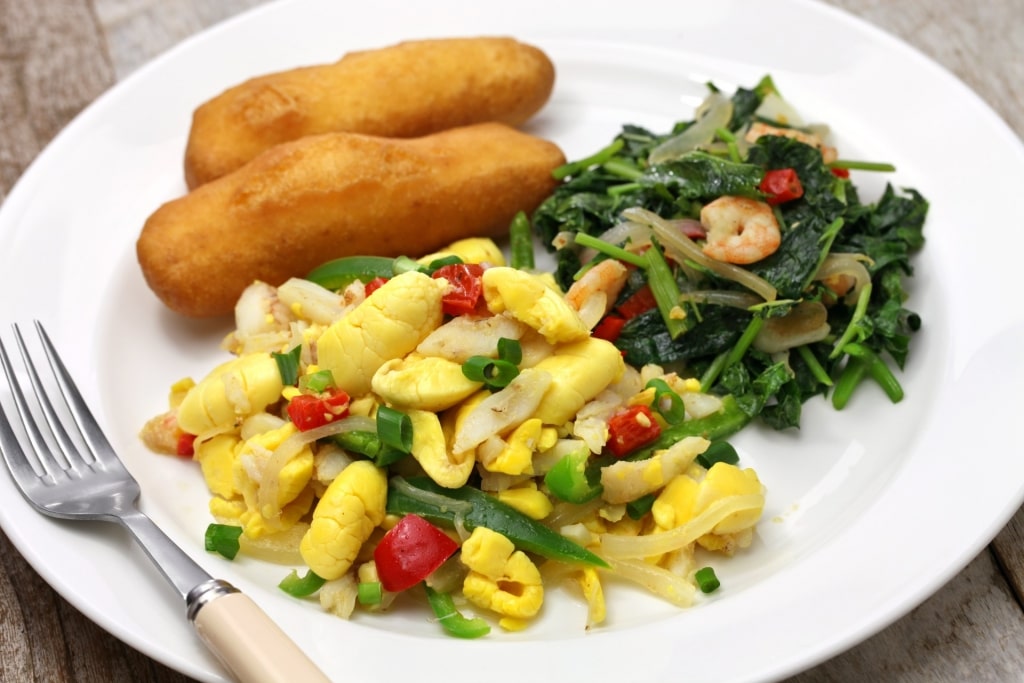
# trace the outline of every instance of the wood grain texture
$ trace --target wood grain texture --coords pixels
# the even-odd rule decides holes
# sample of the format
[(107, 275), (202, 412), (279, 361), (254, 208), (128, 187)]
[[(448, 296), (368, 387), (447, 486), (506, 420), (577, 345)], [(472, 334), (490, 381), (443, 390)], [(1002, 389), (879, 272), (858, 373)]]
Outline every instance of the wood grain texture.
[[(214, 23), (264, 2), (255, 0), (0, 0), (0, 202), (37, 154), (67, 122), (106, 89), (158, 54)], [(1018, 512), (993, 543), (942, 589), (904, 618), (852, 649), (791, 679), (790, 683), (865, 681), (912, 683), (993, 682), (1024, 680), (1024, 612), (1020, 609), (1024, 588), (1024, 511)], [(103, 631), (54, 592), (0, 533), (0, 682), (49, 681), (84, 683), (147, 681), (186, 683), (191, 680), (147, 658)], [(1024, 41), (1024, 0), (987, 0), (979, 4), (945, 0), (828, 0), (829, 4), (845, 9), (908, 42), (968, 84), (1020, 135), (1024, 137), (1024, 63), (1019, 54)]]

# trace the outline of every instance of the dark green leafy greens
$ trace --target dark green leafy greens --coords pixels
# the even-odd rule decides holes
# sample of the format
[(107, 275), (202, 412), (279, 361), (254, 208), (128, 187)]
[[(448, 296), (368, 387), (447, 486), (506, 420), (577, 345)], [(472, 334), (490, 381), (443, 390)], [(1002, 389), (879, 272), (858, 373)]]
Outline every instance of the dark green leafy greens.
[[(912, 334), (922, 325), (918, 315), (905, 307), (905, 280), (913, 274), (911, 256), (923, 246), (928, 201), (916, 191), (887, 185), (881, 197), (873, 203), (862, 202), (842, 163), (826, 164), (818, 147), (784, 135), (763, 135), (752, 143), (736, 143), (751, 124), (760, 121), (758, 111), (766, 97), (779, 95), (768, 76), (751, 89), (740, 89), (730, 97), (733, 109), (728, 129), (719, 131), (711, 142), (670, 160), (649, 165), (648, 156), (659, 145), (697, 123), (683, 120), (661, 135), (634, 125), (625, 125), (609, 146), (580, 162), (569, 163), (555, 175), (563, 181), (532, 216), (534, 230), (556, 255), (556, 278), (566, 289), (584, 266), (572, 241), (554, 239), (572, 232), (598, 236), (621, 221), (623, 210), (639, 206), (667, 219), (698, 218), (702, 206), (722, 195), (765, 198), (759, 186), (768, 170), (794, 168), (804, 191), (800, 198), (774, 206), (783, 236), (778, 251), (746, 268), (777, 288), (777, 303), (743, 308), (707, 303), (685, 303), (687, 313), (699, 321), (674, 339), (656, 308), (630, 318), (614, 341), (632, 365), (657, 363), (700, 378), (708, 391), (733, 395), (744, 412), (777, 429), (799, 426), (802, 405), (811, 397), (829, 392), (845, 371), (845, 385), (855, 385), (861, 377), (872, 376), (885, 386), (899, 386), (884, 360), (902, 369), (907, 359)], [(817, 301), (826, 304), (830, 334), (823, 340), (794, 348), (781, 356), (743, 347), (740, 357), (727, 362), (754, 318), (786, 315), (797, 301)], [(862, 302), (847, 302), (814, 278), (828, 254), (851, 253), (863, 255), (872, 281)], [(690, 266), (674, 272), (681, 291), (696, 289), (741, 290), (740, 284)], [(644, 285), (644, 272), (636, 271), (620, 296), (620, 303)], [(903, 394), (886, 390), (894, 401)]]

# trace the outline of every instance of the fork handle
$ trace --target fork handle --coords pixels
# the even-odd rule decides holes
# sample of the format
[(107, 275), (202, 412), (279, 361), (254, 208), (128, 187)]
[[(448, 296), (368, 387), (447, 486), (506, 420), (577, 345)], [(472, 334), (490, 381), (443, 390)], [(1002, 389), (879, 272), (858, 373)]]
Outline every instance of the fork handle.
[(329, 683), (329, 679), (255, 602), (226, 582), (215, 580), (199, 586), (190, 597), (188, 613), (198, 635), (239, 683), (293, 683), (298, 680), (307, 683)]

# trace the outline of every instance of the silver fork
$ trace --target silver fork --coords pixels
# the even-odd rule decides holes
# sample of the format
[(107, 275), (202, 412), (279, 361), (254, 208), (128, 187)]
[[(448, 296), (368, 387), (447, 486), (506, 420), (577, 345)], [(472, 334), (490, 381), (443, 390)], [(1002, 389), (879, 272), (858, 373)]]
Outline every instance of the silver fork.
[(176, 545), (136, 506), (141, 490), (110, 445), (74, 383), (42, 325), (37, 321), (35, 327), (66, 411), (57, 407), (39, 374), (17, 325), (12, 328), (36, 403), (33, 409), (6, 349), (0, 339), (0, 359), (22, 429), (20, 437), (10, 416), (0, 403), (0, 450), (14, 481), (27, 501), (41, 513), (68, 520), (89, 519), (117, 522), (127, 529), (185, 601), (186, 615), (200, 637), (237, 680), (247, 683), (317, 682), (329, 680), (289, 637), (251, 600), (227, 582), (212, 577)]

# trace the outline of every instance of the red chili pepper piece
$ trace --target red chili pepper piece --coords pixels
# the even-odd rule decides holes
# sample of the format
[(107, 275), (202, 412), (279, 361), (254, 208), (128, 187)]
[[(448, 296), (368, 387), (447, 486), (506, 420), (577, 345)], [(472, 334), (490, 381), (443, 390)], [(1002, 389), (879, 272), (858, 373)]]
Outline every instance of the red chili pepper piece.
[(766, 202), (772, 206), (800, 198), (803, 194), (803, 187), (796, 172), (792, 167), (767, 171), (758, 188), (767, 195)]
[(287, 407), (287, 411), (292, 421), (300, 431), (307, 431), (324, 425), (347, 415), (350, 399), (349, 395), (341, 390), (333, 389), (320, 394), (300, 394), (290, 400)]
[(368, 282), (364, 285), (365, 295), (368, 296), (374, 291), (380, 288), (384, 284), (389, 280), (383, 277), (378, 276), (374, 278)]
[(839, 178), (845, 179), (850, 177), (850, 173), (849, 169), (845, 168), (837, 167), (830, 167), (830, 170), (833, 175)]
[(196, 435), (182, 432), (179, 436), (177, 441), (176, 450), (177, 455), (184, 457), (192, 457), (194, 454), (194, 443), (197, 437)]
[(598, 338), (611, 342), (614, 342), (620, 335), (622, 329), (627, 321), (622, 317), (615, 315), (607, 315), (592, 329), (592, 336)]
[(374, 550), (374, 559), (378, 575), (384, 590), (391, 592), (398, 592), (414, 586), (425, 579), (439, 567), (458, 549), (459, 545), (441, 530), (418, 515), (408, 513), (391, 529), (385, 534)]
[(613, 416), (609, 421), (608, 429), (609, 437), (606, 446), (614, 456), (620, 458), (639, 448), (656, 440), (661, 435), (661, 427), (650, 408), (645, 405), (635, 405)]
[(634, 293), (615, 309), (626, 321), (656, 307), (657, 304), (649, 285), (645, 285)]
[(445, 314), (453, 316), (475, 313), (482, 295), (482, 281), (483, 267), (478, 264), (449, 264), (435, 270), (432, 276), (436, 278), (445, 278), (449, 284), (449, 289), (442, 299), (442, 307)]

